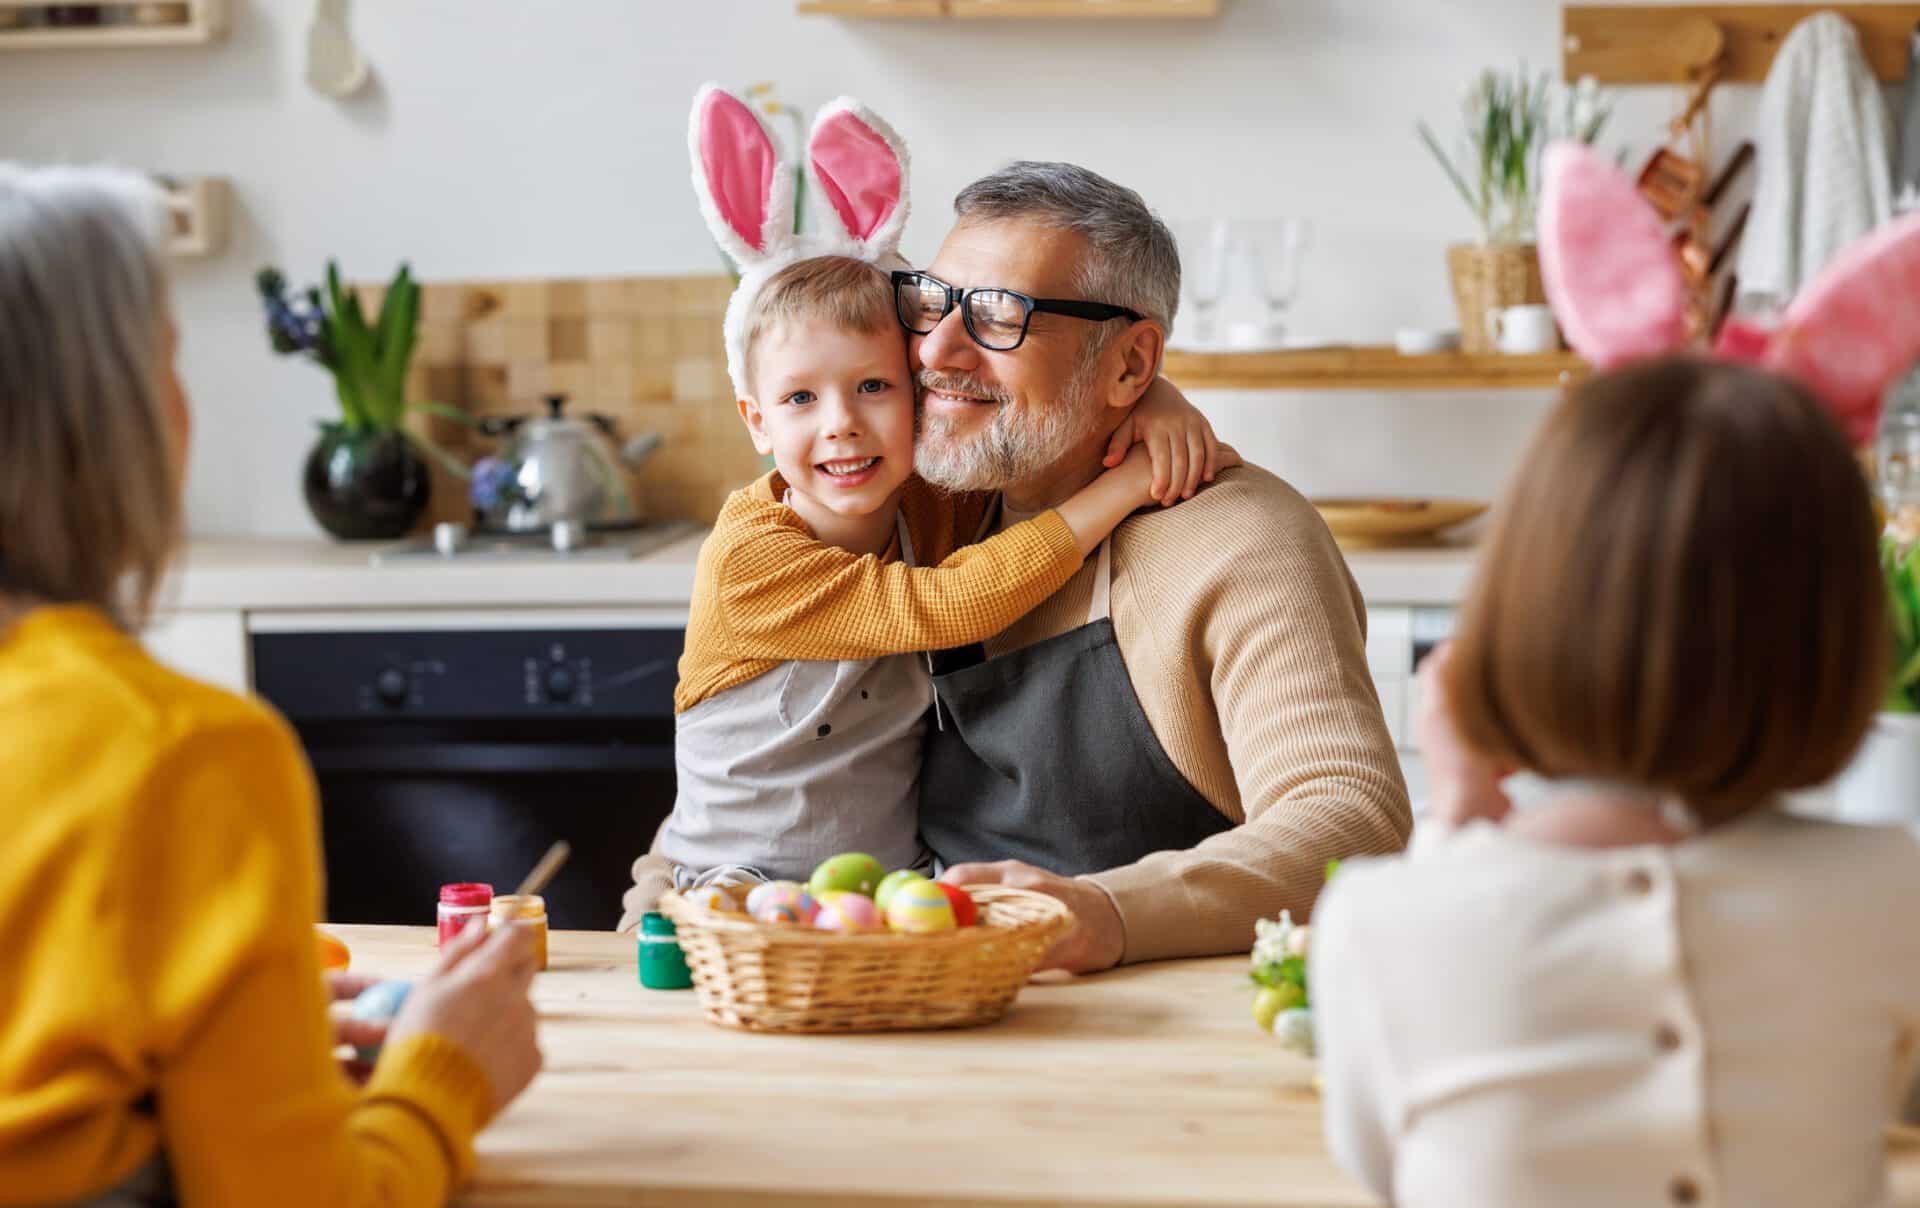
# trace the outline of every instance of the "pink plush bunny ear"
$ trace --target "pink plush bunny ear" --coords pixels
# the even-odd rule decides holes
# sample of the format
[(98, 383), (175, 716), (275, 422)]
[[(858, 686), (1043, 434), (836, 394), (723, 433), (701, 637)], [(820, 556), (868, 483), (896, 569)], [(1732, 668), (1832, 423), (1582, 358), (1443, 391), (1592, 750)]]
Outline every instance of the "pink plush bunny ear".
[(1550, 303), (1569, 345), (1598, 368), (1679, 350), (1686, 342), (1686, 289), (1678, 263), (1657, 215), (1626, 176), (1583, 144), (1567, 142), (1550, 145), (1543, 158), (1544, 188), (1537, 222), (1543, 283)]
[(1796, 296), (1756, 358), (1763, 366), (1799, 380), (1828, 405), (1856, 444), (1866, 444), (1875, 434), (1885, 390), (1920, 360), (1920, 214), (1909, 214), (1879, 227), (1840, 253)]
[(794, 195), (792, 174), (784, 170), (772, 133), (751, 106), (711, 82), (697, 91), (690, 120), (689, 141), (695, 191), (711, 232), (724, 251), (743, 268), (774, 255), (792, 239)]
[(860, 244), (867, 259), (878, 260), (895, 254), (908, 212), (907, 176), (908, 158), (903, 141), (889, 125), (857, 101), (843, 96), (822, 109), (813, 123), (808, 150), (810, 170), (818, 191), (847, 237)]

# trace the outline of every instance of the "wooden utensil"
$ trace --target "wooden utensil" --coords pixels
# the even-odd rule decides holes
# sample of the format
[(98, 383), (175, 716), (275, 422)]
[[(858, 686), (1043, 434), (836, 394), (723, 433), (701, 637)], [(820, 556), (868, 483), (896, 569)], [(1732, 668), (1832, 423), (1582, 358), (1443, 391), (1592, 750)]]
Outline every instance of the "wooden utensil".
[(523, 897), (539, 893), (558, 871), (570, 854), (570, 846), (566, 840), (559, 840), (552, 845), (515, 891), (514, 896)]

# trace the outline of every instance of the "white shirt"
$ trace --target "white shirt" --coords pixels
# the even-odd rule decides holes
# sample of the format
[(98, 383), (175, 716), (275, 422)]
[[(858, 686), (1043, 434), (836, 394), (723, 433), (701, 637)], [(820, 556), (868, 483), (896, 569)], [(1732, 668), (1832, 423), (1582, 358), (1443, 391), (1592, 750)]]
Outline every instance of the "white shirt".
[(1548, 845), (1478, 822), (1403, 857), (1346, 861), (1315, 912), (1309, 980), (1324, 1089), (1327, 1137), (1337, 1161), (1401, 1208), (1441, 1206), (1722, 1204), (1748, 1208), (1885, 1203), (1885, 1127), (1901, 1096), (1920, 1007), (1920, 844), (1905, 830), (1820, 823), (1766, 811), (1677, 844), (1601, 850)]

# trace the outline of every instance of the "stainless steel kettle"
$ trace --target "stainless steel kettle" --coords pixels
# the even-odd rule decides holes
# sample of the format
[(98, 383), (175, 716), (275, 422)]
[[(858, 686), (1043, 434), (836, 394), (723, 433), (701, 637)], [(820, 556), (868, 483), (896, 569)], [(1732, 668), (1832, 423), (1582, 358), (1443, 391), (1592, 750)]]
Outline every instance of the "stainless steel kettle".
[(481, 421), (481, 432), (509, 440), (500, 457), (511, 475), (490, 506), (480, 511), (481, 527), (495, 531), (521, 533), (548, 531), (560, 526), (574, 532), (631, 525), (640, 520), (623, 470), (637, 466), (662, 443), (658, 434), (641, 434), (616, 449), (617, 430), (611, 417), (593, 412), (580, 419), (565, 414), (566, 395), (550, 395), (544, 399), (549, 413), (540, 417), (491, 417)]

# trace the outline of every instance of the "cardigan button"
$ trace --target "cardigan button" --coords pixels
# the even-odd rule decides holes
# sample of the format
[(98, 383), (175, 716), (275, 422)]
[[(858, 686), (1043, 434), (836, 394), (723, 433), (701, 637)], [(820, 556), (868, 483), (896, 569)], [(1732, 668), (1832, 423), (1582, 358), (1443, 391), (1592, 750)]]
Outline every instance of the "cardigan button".
[(1671, 1183), (1669, 1189), (1670, 1197), (1674, 1203), (1682, 1205), (1692, 1205), (1699, 1202), (1700, 1194), (1698, 1184), (1691, 1178), (1683, 1175), (1675, 1178)]
[(1645, 895), (1651, 892), (1654, 886), (1653, 879), (1650, 873), (1644, 869), (1635, 869), (1626, 876), (1625, 887), (1631, 893), (1637, 895)]
[(1654, 1040), (1658, 1049), (1664, 1052), (1672, 1052), (1680, 1048), (1683, 1042), (1683, 1038), (1679, 1030), (1670, 1023), (1661, 1023), (1654, 1031)]

